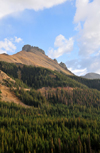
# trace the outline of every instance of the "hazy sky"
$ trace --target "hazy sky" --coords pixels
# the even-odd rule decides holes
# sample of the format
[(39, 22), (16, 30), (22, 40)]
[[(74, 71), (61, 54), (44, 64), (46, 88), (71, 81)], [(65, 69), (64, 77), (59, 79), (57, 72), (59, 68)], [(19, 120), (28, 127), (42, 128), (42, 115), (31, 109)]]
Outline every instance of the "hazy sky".
[(89, 72), (95, 72), (100, 74), (100, 64), (99, 66), (100, 60), (100, 0), (0, 0), (0, 53), (4, 53), (13, 54), (20, 51), (25, 44), (29, 44), (33, 46), (37, 46), (45, 51), (46, 55), (53, 59), (56, 58), (58, 62), (64, 62), (67, 66), (74, 74), (79, 75), (83, 75)]

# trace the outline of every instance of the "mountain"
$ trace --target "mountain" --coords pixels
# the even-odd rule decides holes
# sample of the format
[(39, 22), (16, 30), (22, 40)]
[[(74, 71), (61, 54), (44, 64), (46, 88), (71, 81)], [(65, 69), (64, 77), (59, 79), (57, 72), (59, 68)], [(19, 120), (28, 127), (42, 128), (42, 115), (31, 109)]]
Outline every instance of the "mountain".
[(96, 73), (88, 73), (84, 76), (82, 76), (83, 78), (92, 79), (100, 79), (100, 75)]
[(68, 74), (73, 74), (67, 70), (65, 63), (58, 64), (57, 60), (52, 60), (45, 55), (44, 51), (36, 47), (34, 47), (27, 45), (23, 47), (22, 51), (14, 55), (10, 55), (4, 54), (0, 55), (1, 60), (0, 63), (0, 128), (0, 153), (11, 153), (15, 152), (26, 153), (77, 153), (100, 153), (100, 90), (100, 80), (92, 80), (80, 77), (73, 75), (65, 75)]
[(22, 47), (22, 51), (19, 52), (13, 55), (1, 54), (0, 55), (0, 61), (4, 61), (10, 63), (22, 64), (26, 65), (30, 65), (38, 67), (42, 67), (50, 69), (54, 71), (54, 70), (61, 71), (66, 74), (69, 75), (73, 75), (66, 67), (65, 69), (65, 65), (61, 63), (62, 64), (58, 64), (58, 62), (54, 60), (53, 60), (46, 55), (45, 56), (45, 52), (41, 49), (37, 47), (34, 47), (29, 45), (25, 45)]

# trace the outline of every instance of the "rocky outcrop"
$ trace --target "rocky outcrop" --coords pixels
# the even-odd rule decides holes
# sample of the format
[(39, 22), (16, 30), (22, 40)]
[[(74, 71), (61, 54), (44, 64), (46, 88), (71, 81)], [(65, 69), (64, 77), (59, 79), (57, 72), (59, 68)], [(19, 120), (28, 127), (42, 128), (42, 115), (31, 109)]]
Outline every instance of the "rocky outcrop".
[(62, 61), (59, 65), (66, 70), (68, 70), (66, 66)]
[(2, 54), (8, 56), (10, 56), (8, 54), (4, 53)]
[(22, 50), (29, 52), (36, 52), (37, 51), (43, 53), (41, 54), (45, 54), (44, 50), (40, 49), (39, 47), (35, 47), (34, 45), (34, 47), (30, 45), (24, 45), (22, 48)]
[(38, 47), (33, 46), (35, 47), (32, 48), (42, 53), (43, 54), (45, 54), (44, 50), (43, 50)]
[(55, 59), (53, 60), (57, 63), (59, 62)]
[(24, 45), (22, 48), (22, 50), (27, 51), (27, 52), (31, 50), (32, 46), (30, 45)]

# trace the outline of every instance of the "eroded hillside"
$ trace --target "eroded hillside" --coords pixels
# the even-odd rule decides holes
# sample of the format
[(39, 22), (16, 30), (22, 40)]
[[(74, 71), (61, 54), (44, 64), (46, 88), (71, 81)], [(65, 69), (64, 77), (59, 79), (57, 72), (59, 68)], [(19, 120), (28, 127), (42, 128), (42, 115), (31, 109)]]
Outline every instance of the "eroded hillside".
[(7, 74), (0, 70), (0, 86), (1, 96), (1, 100), (5, 102), (11, 102), (9, 103), (13, 102), (17, 104), (19, 104), (25, 107), (27, 107), (24, 103), (20, 102), (22, 101), (17, 98), (19, 97), (16, 97), (16, 96), (13, 91), (12, 93), (9, 86), (8, 88), (5, 83), (5, 81), (9, 80), (10, 81), (15, 83), (15, 80), (14, 80), (7, 75)]

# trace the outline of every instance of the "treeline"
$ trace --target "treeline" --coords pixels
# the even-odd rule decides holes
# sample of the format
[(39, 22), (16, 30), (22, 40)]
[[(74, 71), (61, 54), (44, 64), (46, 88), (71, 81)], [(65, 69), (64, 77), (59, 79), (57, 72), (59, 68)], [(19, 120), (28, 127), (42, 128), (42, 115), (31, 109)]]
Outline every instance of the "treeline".
[(48, 69), (40, 67), (26, 66), (25, 65), (17, 66), (15, 64), (3, 62), (0, 62), (0, 69), (9, 75), (15, 78), (17, 78), (21, 80), (26, 84), (31, 87), (35, 88), (36, 89), (43, 87), (49, 87), (47, 86), (54, 87), (59, 87), (57, 86), (63, 87), (64, 85), (64, 87), (68, 86), (73, 87), (77, 87), (86, 88), (86, 86), (70, 78), (64, 74), (61, 73), (56, 71), (52, 71)]
[(14, 77), (15, 78), (19, 77), (18, 76), (17, 74), (18, 68), (15, 64), (11, 63), (3, 62), (5, 61), (0, 61), (0, 70), (4, 71), (5, 73)]
[(100, 90), (100, 79), (95, 79), (91, 80), (93, 79), (88, 79), (76, 76), (67, 76), (69, 77), (87, 86), (90, 88), (91, 88), (95, 89)]
[(52, 87), (56, 87), (60, 86), (61, 87), (65, 86), (76, 87), (86, 88), (86, 86), (90, 88), (91, 88), (95, 89), (100, 90), (100, 80), (98, 79), (91, 80), (76, 76), (68, 76), (61, 72), (61, 73), (56, 71), (52, 71), (48, 69), (40, 67), (26, 66), (21, 64), (17, 65), (13, 64), (14, 63), (9, 63), (0, 61), (0, 69), (9, 75), (15, 78), (17, 78), (21, 80), (26, 84), (31, 87), (35, 88), (36, 89), (43, 87), (47, 87), (48, 86)]
[[(16, 152), (25, 153), (57, 153), (67, 153), (99, 153), (100, 151), (100, 122), (95, 120), (91, 120), (87, 118), (87, 119), (80, 117), (75, 118), (74, 115), (72, 118), (69, 114), (69, 117), (64, 117), (62, 113), (61, 115), (63, 117), (58, 116), (52, 117), (46, 115), (46, 109), (51, 109), (52, 111), (53, 107), (49, 108), (45, 106), (45, 109), (41, 108), (36, 109), (34, 108), (30, 109), (28, 108), (26, 109), (22, 107), (16, 105), (12, 103), (11, 104), (5, 103), (0, 102), (0, 152), (3, 153), (14, 153), (12, 152), (18, 153)], [(97, 109), (99, 110), (95, 109), (96, 114), (95, 119), (98, 115), (98, 112), (100, 113), (100, 109), (99, 108)], [(75, 110), (70, 106), (69, 108), (73, 115)], [(63, 109), (60, 105), (58, 111), (59, 113), (59, 109)], [(92, 112), (90, 112), (94, 115), (92, 110)], [(76, 107), (79, 108), (79, 106)], [(81, 111), (80, 112), (82, 115)]]

